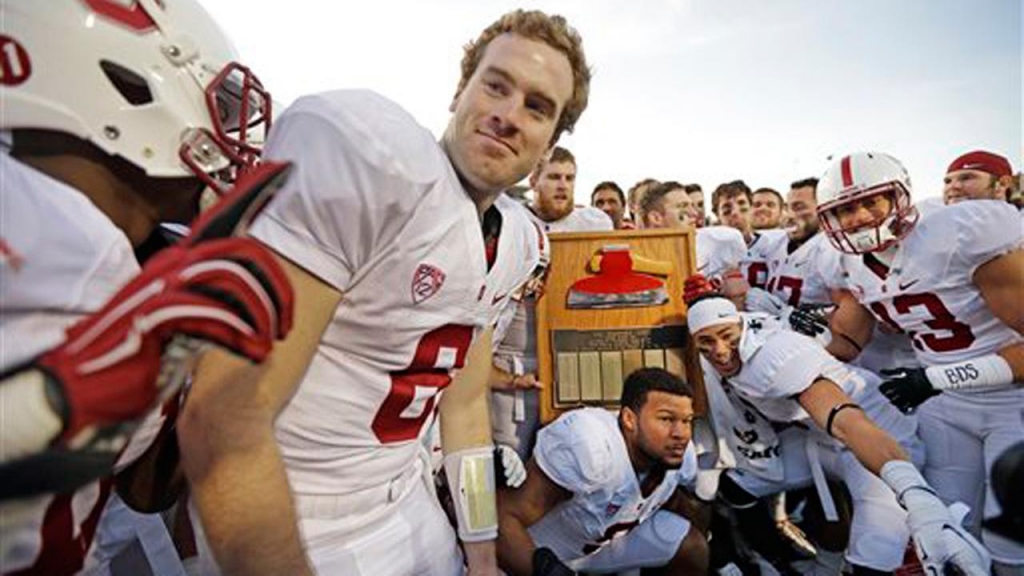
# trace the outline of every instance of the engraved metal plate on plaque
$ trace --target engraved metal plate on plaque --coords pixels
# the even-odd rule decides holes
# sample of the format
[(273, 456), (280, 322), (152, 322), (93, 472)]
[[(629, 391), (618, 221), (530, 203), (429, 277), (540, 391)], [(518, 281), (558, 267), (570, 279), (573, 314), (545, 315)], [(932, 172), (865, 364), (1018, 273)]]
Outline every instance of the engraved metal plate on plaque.
[(556, 329), (551, 331), (552, 356), (555, 362), (554, 373), (554, 399), (556, 408), (584, 405), (605, 406), (617, 405), (621, 396), (623, 380), (636, 369), (644, 367), (658, 367), (666, 369), (686, 380), (686, 372), (683, 360), (687, 334), (685, 327), (680, 324), (654, 327), (593, 330)]

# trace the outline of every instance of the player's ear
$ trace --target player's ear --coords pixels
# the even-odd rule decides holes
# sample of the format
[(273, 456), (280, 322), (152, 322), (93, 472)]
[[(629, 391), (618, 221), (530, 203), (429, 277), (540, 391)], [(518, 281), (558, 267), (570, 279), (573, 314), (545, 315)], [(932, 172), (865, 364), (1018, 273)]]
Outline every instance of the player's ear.
[(637, 425), (637, 414), (629, 407), (624, 406), (620, 410), (620, 423), (623, 430), (631, 433), (635, 432)]
[(450, 113), (455, 113), (459, 103), (462, 94), (464, 89), (464, 85), (460, 84), (452, 98), (448, 109)]
[(654, 228), (660, 228), (663, 223), (663, 214), (658, 210), (654, 210), (646, 213), (643, 217), (644, 223), (647, 227)]
[(1000, 176), (995, 183), (995, 188), (1001, 190), (1003, 194), (1003, 200), (1008, 201), (1013, 188), (1013, 176)]
[(530, 173), (528, 181), (531, 187), (535, 189), (543, 168), (549, 160), (554, 149), (554, 145), (552, 143), (540, 157)]

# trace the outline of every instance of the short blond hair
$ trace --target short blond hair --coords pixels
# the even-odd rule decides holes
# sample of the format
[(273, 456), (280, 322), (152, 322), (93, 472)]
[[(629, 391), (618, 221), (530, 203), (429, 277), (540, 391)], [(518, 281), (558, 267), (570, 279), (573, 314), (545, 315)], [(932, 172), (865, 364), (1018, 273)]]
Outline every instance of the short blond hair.
[(494, 38), (506, 33), (512, 33), (528, 39), (543, 42), (567, 56), (573, 72), (573, 93), (560, 114), (551, 142), (555, 143), (563, 131), (571, 132), (588, 104), (591, 71), (587, 64), (580, 37), (577, 31), (568, 24), (565, 18), (559, 15), (550, 15), (537, 10), (526, 11), (519, 9), (505, 14), (481, 32), (477, 39), (465, 45), (461, 68), (461, 75), (457, 92), (461, 93), (476, 70), (486, 49)]

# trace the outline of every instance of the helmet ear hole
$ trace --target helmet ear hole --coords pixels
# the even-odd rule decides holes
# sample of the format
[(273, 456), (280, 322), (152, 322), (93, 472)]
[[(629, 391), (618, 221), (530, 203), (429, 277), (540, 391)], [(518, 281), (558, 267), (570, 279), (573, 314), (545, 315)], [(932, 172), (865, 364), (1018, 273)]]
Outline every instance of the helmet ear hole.
[[(105, 155), (124, 159), (152, 178), (205, 177), (228, 168), (230, 176), (257, 163), (271, 118), (271, 99), (253, 72), (237, 63), (235, 47), (198, 0), (76, 0), (53, 2), (0, 0), (0, 33), (16, 31), (17, 39), (0, 36), (0, 47), (9, 46), (12, 50), (0, 51), (0, 63), (12, 70), (0, 70), (1, 92), (0, 128), (6, 131), (32, 129), (64, 133), (90, 143)], [(220, 73), (238, 83), (238, 89), (225, 94), (234, 108), (220, 112), (210, 87), (225, 82)], [(13, 62), (7, 67), (2, 56)]]
[(100, 66), (106, 76), (117, 91), (129, 104), (139, 106), (153, 102), (153, 97), (145, 78), (123, 66), (108, 60), (101, 60)]

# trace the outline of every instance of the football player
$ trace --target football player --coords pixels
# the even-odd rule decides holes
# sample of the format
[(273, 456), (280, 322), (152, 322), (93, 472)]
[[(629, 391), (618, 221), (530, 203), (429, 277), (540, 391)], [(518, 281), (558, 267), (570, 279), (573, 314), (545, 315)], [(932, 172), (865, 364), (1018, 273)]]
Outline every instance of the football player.
[(781, 228), (781, 223), (783, 219), (785, 208), (785, 203), (781, 194), (772, 188), (763, 187), (753, 191), (751, 197), (751, 222), (754, 230), (769, 230)]
[[(877, 392), (877, 380), (869, 373), (857, 373), (837, 361), (812, 339), (782, 328), (765, 314), (739, 313), (730, 300), (711, 294), (691, 303), (687, 316), (688, 326), (700, 353), (706, 379), (717, 379), (740, 407), (755, 410), (771, 421), (780, 424), (802, 423), (811, 428), (782, 443), (781, 456), (784, 467), (783, 489), (815, 484), (827, 510), (827, 488), (823, 486), (825, 474), (846, 484), (853, 503), (853, 519), (847, 556), (857, 575), (893, 570), (901, 565), (908, 534), (913, 536), (921, 559), (930, 573), (941, 573), (947, 566), (955, 566), (967, 574), (988, 574), (988, 558), (983, 548), (955, 522), (954, 515), (934, 494), (911, 461), (908, 453), (920, 452), (912, 420), (901, 415)], [(779, 484), (739, 470), (725, 475), (718, 489), (737, 508), (750, 507), (757, 498), (781, 489)]]
[(499, 492), (500, 529), (499, 554), (503, 568), (513, 574), (545, 576), (571, 575), (577, 572), (610, 573), (645, 567), (663, 567), (670, 573), (702, 574), (707, 572), (707, 543), (700, 531), (691, 529), (691, 521), (678, 512), (686, 495), (677, 491), (680, 485), (692, 485), (696, 472), (696, 455), (690, 443), (693, 412), (691, 387), (676, 376), (658, 368), (644, 368), (632, 373), (625, 379), (618, 416), (602, 408), (585, 408), (567, 412), (539, 432), (536, 448), (528, 464), (526, 481), (520, 488)]
[(493, 362), (490, 381), (491, 390), (490, 403), (492, 430), (495, 443), (515, 450), (520, 459), (529, 458), (536, 431), (540, 427), (538, 393), (542, 385), (537, 378), (538, 371), (535, 335), (536, 298), (541, 294), (550, 262), (550, 245), (546, 235), (526, 208), (503, 196), (496, 203), (499, 209), (529, 214), (527, 224), (534, 231), (523, 236), (528, 245), (523, 248), (521, 254), (527, 260), (536, 262), (534, 273), (522, 287), (511, 295), (495, 326)]
[(237, 549), (257, 537), (270, 555), (281, 538), (301, 535), (316, 571), (332, 574), (459, 574), (464, 561), (454, 534), (427, 482), (423, 436), (439, 411), (444, 463), (455, 502), (459, 536), (471, 572), (494, 573), (496, 525), (494, 471), (486, 386), (491, 364), (491, 324), (497, 308), (531, 271), (516, 249), (487, 252), (486, 245), (501, 229), (494, 198), (529, 174), (565, 130), (571, 130), (586, 106), (590, 76), (579, 37), (563, 18), (534, 11), (515, 11), (502, 16), (466, 47), (461, 77), (449, 109), (453, 114), (440, 142), (395, 103), (367, 90), (336, 91), (301, 97), (278, 117), (266, 143), (266, 158), (294, 161), (297, 169), (274, 203), (255, 221), (251, 234), (278, 253), (296, 290), (296, 330), (276, 348), (252, 395), (214, 385), (233, 370), (231, 361), (203, 359), (180, 421), (183, 461), (209, 542)]
[[(788, 241), (774, 246), (775, 253), (769, 257), (769, 279), (765, 291), (752, 289), (745, 301), (747, 311), (760, 311), (795, 320), (791, 315), (794, 308), (802, 308), (808, 312), (808, 320), (812, 311), (818, 310), (818, 327), (809, 326), (803, 332), (813, 336), (820, 331), (819, 339), (828, 344), (833, 335), (823, 330), (829, 319), (825, 312), (853, 297), (850, 293), (862, 290), (864, 285), (873, 283), (877, 275), (860, 258), (846, 255), (834, 248), (824, 234), (819, 234), (820, 227), (817, 216), (817, 178), (807, 178), (793, 183), (787, 199), (787, 206), (793, 216), (791, 228), (787, 229)], [(906, 334), (894, 333), (886, 327), (877, 327), (872, 339), (852, 363), (875, 372), (914, 362), (914, 354)]]
[(700, 184), (694, 183), (684, 185), (688, 195), (689, 195), (694, 206), (696, 213), (695, 227), (699, 229), (710, 224), (706, 213), (704, 196)]
[(831, 246), (824, 234), (820, 234), (815, 208), (817, 179), (811, 178), (793, 183), (787, 197), (786, 205), (792, 215), (792, 225), (786, 229), (787, 240), (777, 244), (775, 253), (769, 255), (768, 268), (768, 280), (765, 289), (790, 306), (813, 305), (828, 305), (832, 303), (830, 287), (839, 275), (839, 261), (841, 253)]
[(624, 219), (626, 207), (625, 195), (619, 186), (614, 181), (605, 181), (598, 184), (594, 189), (591, 195), (591, 205), (596, 208), (602, 211), (611, 218), (615, 229), (632, 229), (632, 223)]
[[(496, 441), (513, 448), (522, 459), (528, 459), (539, 424), (539, 389), (541, 384), (537, 379), (536, 329), (536, 301), (532, 295), (512, 304), (507, 330), (496, 342), (490, 406), (492, 410), (491, 419)], [(548, 156), (543, 159), (531, 173), (529, 181), (535, 193), (535, 201), (530, 213), (537, 226), (545, 232), (608, 231), (614, 229), (611, 217), (593, 206), (574, 207), (573, 199), (576, 171), (575, 157), (567, 149), (556, 146)]]
[(1009, 161), (1003, 156), (986, 151), (978, 150), (963, 154), (952, 161), (944, 178), (943, 201), (947, 204), (953, 204), (964, 200), (989, 199), (1008, 201), (1013, 184), (1013, 173)]
[(577, 168), (575, 158), (570, 151), (557, 145), (552, 151), (531, 173), (529, 181), (535, 195), (532, 210), (545, 232), (607, 230), (615, 229), (611, 217), (599, 209), (592, 206), (575, 206), (574, 201), (574, 192)]
[[(203, 9), (192, 0), (169, 3), (144, 1), (127, 6), (112, 2), (4, 2), (0, 8), (3, 73), (0, 94), (3, 103), (0, 172), (3, 188), (0, 228), (6, 257), (0, 268), (0, 334), (3, 381), (0, 387), (3, 426), (0, 571), (37, 574), (72, 574), (83, 568), (112, 486), (110, 474), (129, 437), (146, 414), (160, 419), (159, 403), (176, 392), (190, 363), (203, 348), (195, 339), (218, 344), (237, 353), (244, 367), (267, 356), (272, 340), (288, 330), (290, 290), (271, 254), (250, 239), (230, 238), (265, 199), (262, 187), (232, 206), (249, 207), (241, 212), (218, 211), (235, 223), (210, 238), (163, 251), (141, 270), (134, 254), (162, 221), (188, 222), (195, 216), (203, 187), (225, 192), (241, 171), (252, 169), (260, 149), (251, 139), (260, 137), (270, 114), (269, 98), (254, 75), (236, 62), (233, 48)], [(266, 166), (268, 178), (283, 168)], [(192, 340), (175, 339), (176, 334), (188, 334)]]
[(712, 209), (722, 224), (736, 229), (741, 233), (747, 248), (747, 253), (741, 262), (741, 271), (749, 286), (755, 288), (765, 288), (768, 277), (768, 256), (773, 253), (778, 245), (786, 241), (786, 233), (782, 230), (764, 230), (754, 231), (751, 212), (752, 193), (749, 187), (741, 180), (721, 184), (712, 195)]
[[(897, 159), (881, 153), (858, 153), (840, 158), (829, 167), (819, 184), (819, 216), (823, 228), (840, 250), (859, 255), (877, 271), (877, 282), (855, 295), (860, 305), (839, 309), (833, 319), (834, 329), (848, 336), (829, 346), (840, 354), (855, 356), (877, 321), (910, 335), (921, 366), (887, 371), (882, 390), (896, 406), (908, 411), (919, 407), (920, 432), (927, 449), (925, 475), (946, 502), (963, 501), (972, 507), (967, 526), (977, 533), (980, 520), (1000, 513), (990, 489), (978, 490), (998, 454), (1024, 438), (1024, 393), (1019, 384), (1024, 381), (1024, 299), (1024, 253), (1020, 215), (1012, 205), (1000, 200), (978, 200), (941, 207), (920, 220), (911, 202), (911, 184), (906, 170)], [(994, 559), (997, 572), (1020, 574), (1024, 567), (1024, 547), (988, 533), (983, 538)]]

